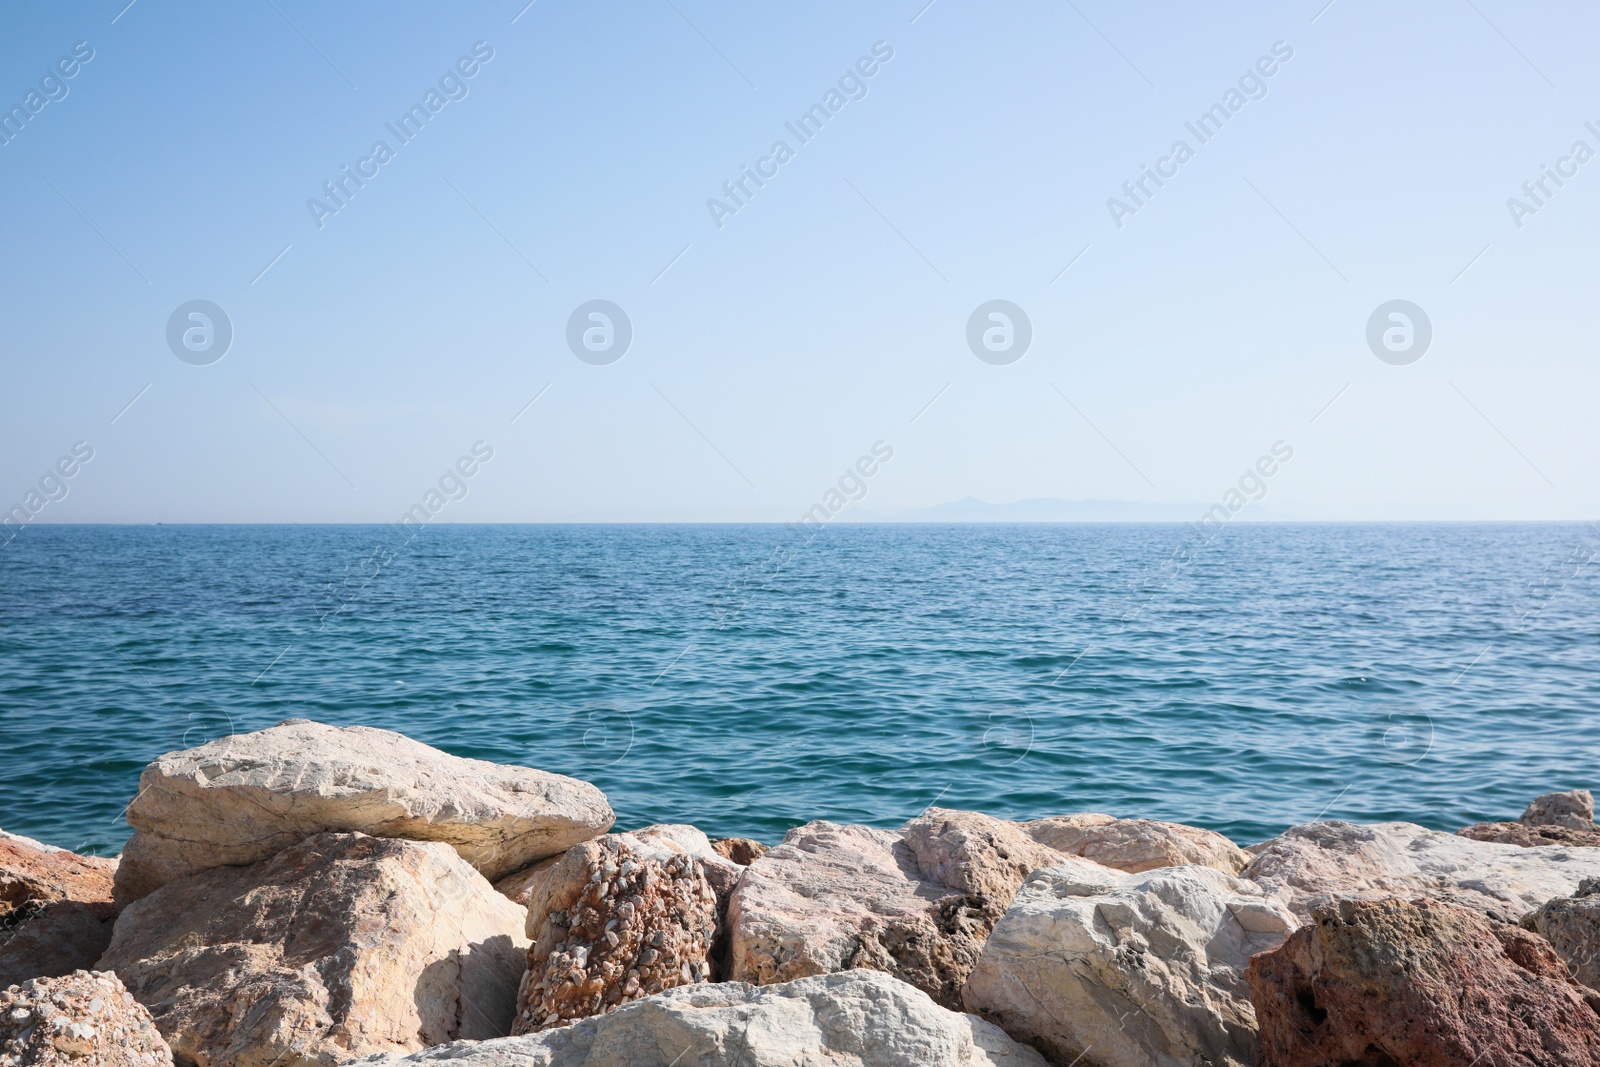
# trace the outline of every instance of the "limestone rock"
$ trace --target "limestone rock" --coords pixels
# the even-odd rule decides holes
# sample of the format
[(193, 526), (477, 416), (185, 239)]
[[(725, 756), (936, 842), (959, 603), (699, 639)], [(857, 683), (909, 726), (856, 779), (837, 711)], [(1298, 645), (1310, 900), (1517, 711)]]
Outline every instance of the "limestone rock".
[(363, 1054), (407, 1052), (460, 1038), (479, 1039), (509, 1034), (524, 957), (523, 910), (499, 894), (447, 844), (325, 832), (249, 867), (217, 867), (168, 884), (124, 909), (100, 968), (114, 971), (151, 1013), (176, 1054), (203, 1067), (326, 1067)]
[(1015, 893), (1033, 871), (1062, 861), (1062, 852), (1039, 843), (1026, 832), (1033, 824), (1020, 824), (973, 812), (932, 808), (903, 826), (900, 836), (915, 857), (921, 880), (962, 892), (991, 925), (1005, 910)]
[(1256, 1019), (1243, 971), (1251, 955), (1277, 947), (1298, 924), (1285, 905), (1254, 884), (1207, 866), (1189, 865), (1130, 874), (1081, 864), (1037, 870), (1021, 889), (991, 935), (962, 992), (966, 1008), (1003, 1027), (1012, 1037), (1027, 1041), (1061, 1064), (1083, 1061), (1101, 1067), (1185, 1067), (1254, 1063)]
[(1594, 1067), (1600, 1064), (1600, 996), (1573, 981), (1548, 944), (1532, 933), (1488, 920), (1477, 911), (1435, 901), (1390, 899), (1340, 900), (1317, 906), (1310, 922), (1281, 946), (1250, 961), (1247, 976), (1261, 1026), (1258, 1067), (1300, 1067), (1311, 1064), (1400, 1065), (1407, 1067)]
[(16, 1067), (71, 1064), (75, 1067), (170, 1067), (173, 1056), (154, 1025), (148, 1012), (134, 1000), (114, 974), (79, 969), (63, 976), (31, 979), (0, 992), (0, 1062)]
[(1593, 830), (1596, 826), (1594, 818), (1595, 810), (1593, 797), (1588, 790), (1581, 789), (1573, 791), (1545, 794), (1532, 801), (1518, 821), (1535, 826), (1551, 825), (1583, 830)]
[(0, 988), (36, 977), (56, 977), (93, 966), (110, 941), (116, 909), (112, 902), (112, 883), (117, 861), (78, 854), (0, 831)]
[(1600, 847), (1600, 824), (1595, 824), (1593, 798), (1588, 790), (1575, 790), (1567, 792), (1547, 794), (1534, 799), (1517, 822), (1480, 823), (1457, 831), (1458, 835), (1476, 840), (1501, 842), (1527, 847), (1555, 844), (1577, 846)]
[(553, 773), (456, 757), (392, 732), (360, 726), (344, 728), (291, 719), (270, 729), (222, 738), (193, 749), (163, 755), (145, 769), (126, 818), (136, 832), (126, 846), (116, 878), (116, 899), (125, 904), (176, 878), (213, 867), (254, 863), (321, 831), (361, 832), (373, 836), (447, 842), (487, 878), (495, 880), (607, 830), (614, 818), (604, 795), (592, 785)]
[(937, 1006), (925, 994), (888, 975), (872, 971), (850, 971), (761, 987), (737, 983), (686, 985), (577, 1023), (529, 1035), (475, 1043), (461, 1042), (405, 1057), (363, 1061), (363, 1067), (685, 1067), (1025, 1067), (1045, 1067), (1039, 1053), (1015, 1042), (988, 1022)]
[(711, 846), (718, 854), (740, 866), (747, 866), (767, 851), (767, 846), (758, 841), (747, 838), (722, 838), (711, 840)]
[(1600, 877), (1600, 850), (1554, 846), (1523, 848), (1509, 844), (1478, 841), (1405, 823), (1364, 825), (1333, 821), (1297, 826), (1260, 846), (1243, 875), (1284, 896), (1303, 920), (1317, 903), (1336, 896), (1370, 898), (1423, 895), (1472, 908), (1503, 923), (1515, 923), (1526, 913), (1554, 897), (1570, 896), (1585, 877)]
[(1144, 819), (1120, 819), (1101, 814), (1085, 813), (1041, 819), (1022, 824), (1027, 833), (1039, 842), (1062, 853), (1080, 856), (1124, 872), (1137, 873), (1163, 867), (1190, 865), (1208, 866), (1237, 876), (1249, 862), (1249, 856), (1228, 838), (1207, 829)]
[(731, 979), (767, 984), (858, 967), (887, 971), (922, 990), (943, 1006), (959, 1007), (960, 989), (995, 921), (1035, 863), (1097, 865), (1045, 849), (1018, 832), (1015, 824), (981, 815), (934, 810), (908, 825), (903, 836), (867, 827), (816, 821), (790, 830), (783, 841), (747, 867), (730, 902)]
[(1586, 879), (1573, 897), (1559, 898), (1547, 902), (1538, 909), (1523, 917), (1520, 925), (1543, 936), (1566, 964), (1575, 979), (1592, 989), (1600, 990), (1600, 879)]

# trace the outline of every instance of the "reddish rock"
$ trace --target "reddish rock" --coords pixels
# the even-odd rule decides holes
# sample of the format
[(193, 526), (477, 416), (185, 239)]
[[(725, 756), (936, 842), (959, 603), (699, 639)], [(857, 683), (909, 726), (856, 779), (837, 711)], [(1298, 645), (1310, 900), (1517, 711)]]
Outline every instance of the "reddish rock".
[(112, 883), (117, 864), (115, 860), (80, 855), (26, 838), (0, 832), (0, 989), (35, 977), (56, 977), (92, 967), (110, 942), (116, 909), (112, 902)]
[(1600, 1067), (1600, 995), (1575, 982), (1550, 945), (1533, 933), (1494, 921), (1473, 910), (1434, 901), (1340, 899), (1314, 908), (1311, 924), (1293, 933), (1279, 948), (1252, 957), (1246, 975), (1260, 1028), (1257, 1067)]
[(1475, 824), (1456, 831), (1458, 836), (1480, 841), (1511, 844), (1526, 848), (1554, 845), (1600, 847), (1600, 827), (1581, 829), (1558, 825), (1530, 825), (1519, 822), (1496, 822)]

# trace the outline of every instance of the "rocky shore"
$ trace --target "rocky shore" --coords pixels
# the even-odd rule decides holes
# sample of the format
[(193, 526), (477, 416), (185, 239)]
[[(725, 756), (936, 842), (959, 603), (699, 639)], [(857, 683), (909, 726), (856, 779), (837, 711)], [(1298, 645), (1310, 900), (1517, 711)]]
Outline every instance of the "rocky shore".
[(86, 857), (0, 832), (0, 1064), (330, 1067), (337, 1064), (574, 1067), (1044, 1067), (1600, 1067), (1600, 831), (1586, 790), (1537, 797), (1520, 818), (1443, 833), (1410, 824), (1310, 823), (1246, 848), (1199, 827), (1082, 812), (1014, 822), (975, 812), (930, 809), (894, 831), (818, 820), (793, 829), (770, 848), (749, 839), (710, 840), (693, 826), (659, 825), (612, 833), (613, 811), (598, 788), (557, 774), (454, 757), (388, 731), (293, 721), (156, 758), (126, 812), (134, 833), (119, 860)]

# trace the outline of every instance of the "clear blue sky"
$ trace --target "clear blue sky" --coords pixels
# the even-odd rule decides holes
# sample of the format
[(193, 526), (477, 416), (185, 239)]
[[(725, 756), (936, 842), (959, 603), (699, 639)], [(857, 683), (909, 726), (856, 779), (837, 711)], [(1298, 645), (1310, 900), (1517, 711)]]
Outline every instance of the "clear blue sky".
[[(398, 518), (480, 439), (494, 451), (437, 521), (790, 520), (809, 508), (879, 439), (894, 449), (857, 507), (885, 515), (973, 495), (996, 503), (1032, 497), (1214, 502), (1280, 439), (1295, 453), (1271, 478), (1267, 506), (1284, 517), (1361, 519), (1592, 518), (1600, 509), (1593, 318), (1600, 161), (1560, 163), (1579, 139), (1600, 151), (1600, 87), (1591, 54), (1600, 19), (1593, 5), (1477, 0), (1184, 4), (902, 2), (727, 5), (688, 0), (339, 6), (286, 1), (112, 3), (13, 6), (0, 15), (0, 108), (23, 107), (0, 151), (5, 322), (0, 370), (0, 508), (19, 503), (80, 439), (94, 450), (35, 522), (374, 521)], [(634, 340), (620, 362), (592, 366), (567, 348), (567, 317), (589, 299), (613, 300), (630, 316)], [(1365, 341), (1368, 316), (1394, 298), (1416, 302), (1432, 321), (1432, 346), (1409, 366), (1380, 362)], [(965, 341), (968, 316), (991, 299), (1014, 301), (1032, 320), (1031, 348), (1008, 366), (979, 361)], [(195, 298), (223, 307), (235, 334), (224, 359), (195, 367), (168, 350), (168, 316)], [(879, 43), (892, 51), (807, 144), (787, 129)], [(1203, 145), (1187, 128), (1281, 43), (1291, 51), (1216, 134)], [(382, 139), (394, 155), (320, 228), (307, 202)], [(387, 130), (481, 42), (491, 51), (407, 144)], [(706, 204), (782, 139), (793, 155), (719, 228)], [(1114, 221), (1107, 202), (1183, 139), (1194, 153), (1134, 214)], [(1517, 225), (1506, 203), (1548, 165), (1577, 171)], [(81, 41), (94, 51), (67, 79), (47, 79)]]

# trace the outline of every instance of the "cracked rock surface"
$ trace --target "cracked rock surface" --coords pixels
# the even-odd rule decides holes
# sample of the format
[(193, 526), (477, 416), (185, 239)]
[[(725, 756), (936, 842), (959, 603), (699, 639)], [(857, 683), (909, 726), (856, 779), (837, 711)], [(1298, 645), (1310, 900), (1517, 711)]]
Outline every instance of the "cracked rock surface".
[(1064, 1064), (1081, 1060), (1102, 1067), (1183, 1067), (1254, 1063), (1257, 1026), (1244, 972), (1251, 955), (1277, 947), (1298, 924), (1285, 905), (1250, 882), (1206, 866), (1189, 865), (1132, 873), (1075, 865), (1038, 870), (1020, 890), (990, 937), (962, 992), (965, 1006)]
[(481, 1039), (509, 1034), (527, 941), (523, 934), (524, 910), (498, 893), (448, 845), (325, 832), (251, 866), (218, 867), (169, 883), (124, 910), (99, 969), (113, 971), (150, 1013), (176, 1055), (201, 1067), (325, 1067), (363, 1054), (407, 1052), (458, 1039)]

